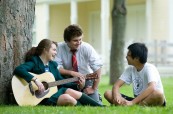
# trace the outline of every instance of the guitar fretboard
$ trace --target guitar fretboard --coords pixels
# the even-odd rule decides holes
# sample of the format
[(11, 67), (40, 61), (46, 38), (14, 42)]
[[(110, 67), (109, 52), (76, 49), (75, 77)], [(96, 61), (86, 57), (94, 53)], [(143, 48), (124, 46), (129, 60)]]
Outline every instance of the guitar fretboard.
[[(60, 85), (72, 82), (75, 82), (79, 80), (79, 78), (77, 77), (73, 77), (75, 78), (70, 78), (57, 81), (53, 82), (49, 82), (48, 84), (48, 88)], [(98, 77), (97, 73), (90, 73), (92, 74), (88, 74), (83, 77), (87, 80), (88, 79), (94, 79), (98, 78)]]
[(74, 82), (80, 80), (76, 77), (74, 78), (70, 78), (57, 81), (48, 83), (48, 86), (51, 87), (52, 87), (64, 84), (71, 82)]

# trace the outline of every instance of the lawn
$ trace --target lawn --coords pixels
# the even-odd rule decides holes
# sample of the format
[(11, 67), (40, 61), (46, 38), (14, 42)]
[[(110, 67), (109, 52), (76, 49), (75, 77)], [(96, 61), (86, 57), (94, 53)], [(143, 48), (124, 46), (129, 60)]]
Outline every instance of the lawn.
[[(102, 96), (103, 100), (103, 104), (108, 105), (105, 107), (93, 107), (87, 106), (69, 107), (71, 106), (65, 107), (61, 107), (43, 106), (35, 106), (33, 107), (29, 106), (25, 107), (21, 107), (14, 105), (1, 105), (0, 108), (0, 114), (147, 114), (172, 114), (173, 110), (173, 94), (172, 87), (173, 77), (166, 77), (162, 78), (165, 94), (167, 101), (167, 106), (165, 107), (150, 107), (132, 106), (128, 107), (118, 106), (109, 106), (109, 103), (104, 99), (103, 94), (105, 90), (110, 89), (113, 87), (109, 85), (108, 86), (109, 78), (105, 76), (103, 76), (99, 88), (99, 90)], [(132, 95), (132, 89), (129, 87), (131, 86), (124, 86), (120, 91), (130, 96)]]

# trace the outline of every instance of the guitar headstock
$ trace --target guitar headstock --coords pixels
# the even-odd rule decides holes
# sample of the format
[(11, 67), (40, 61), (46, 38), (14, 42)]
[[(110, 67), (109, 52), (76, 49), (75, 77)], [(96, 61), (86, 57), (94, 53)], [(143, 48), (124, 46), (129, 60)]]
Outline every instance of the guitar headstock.
[(87, 74), (85, 77), (86, 80), (95, 79), (99, 78), (98, 77), (98, 75), (95, 71), (94, 73)]

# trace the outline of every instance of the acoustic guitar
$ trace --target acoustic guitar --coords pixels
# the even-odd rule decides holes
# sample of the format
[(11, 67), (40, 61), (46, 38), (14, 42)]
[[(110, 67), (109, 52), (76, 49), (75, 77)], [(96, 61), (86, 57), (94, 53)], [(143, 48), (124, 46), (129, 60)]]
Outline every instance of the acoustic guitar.
[[(29, 73), (31, 74), (35, 77), (41, 81), (45, 88), (45, 91), (43, 92), (38, 92), (38, 88), (34, 82), (32, 81), (29, 83), (27, 82), (22, 78), (18, 76), (14, 75), (12, 79), (12, 88), (15, 99), (19, 106), (35, 106), (40, 103), (43, 99), (48, 98), (50, 98), (53, 94), (57, 92), (58, 90), (57, 86), (60, 85), (65, 84), (71, 82), (76, 82), (80, 79), (76, 77), (72, 78), (65, 79), (57, 81), (55, 81), (55, 79), (52, 73), (48, 72), (38, 75), (33, 73)], [(85, 77), (86, 80), (90, 79), (94, 79), (98, 78), (98, 77), (97, 73), (90, 73), (92, 74), (87, 74)]]

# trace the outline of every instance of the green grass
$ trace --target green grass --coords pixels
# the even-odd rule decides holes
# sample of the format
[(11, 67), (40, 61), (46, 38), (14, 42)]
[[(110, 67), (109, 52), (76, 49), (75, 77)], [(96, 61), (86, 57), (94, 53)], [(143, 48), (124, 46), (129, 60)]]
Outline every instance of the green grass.
[[(112, 86), (108, 85), (109, 80), (108, 77), (104, 76), (103, 75), (99, 88), (99, 90), (102, 96), (103, 100), (103, 104), (107, 105), (107, 107), (96, 107), (84, 106), (72, 107), (68, 106), (66, 107), (62, 107), (54, 106), (56, 107), (50, 106), (35, 106), (33, 107), (29, 106), (25, 107), (21, 107), (14, 105), (1, 105), (0, 108), (0, 114), (147, 114), (172, 114), (173, 110), (173, 94), (172, 87), (173, 77), (168, 77), (162, 78), (165, 94), (167, 101), (167, 106), (165, 107), (150, 107), (132, 106), (127, 107), (121, 106), (109, 106), (109, 103), (104, 99), (103, 94), (105, 91), (112, 88)], [(121, 90), (121, 92), (130, 96), (132, 95), (132, 88), (129, 86), (124, 86)]]

